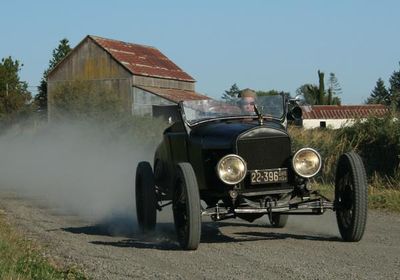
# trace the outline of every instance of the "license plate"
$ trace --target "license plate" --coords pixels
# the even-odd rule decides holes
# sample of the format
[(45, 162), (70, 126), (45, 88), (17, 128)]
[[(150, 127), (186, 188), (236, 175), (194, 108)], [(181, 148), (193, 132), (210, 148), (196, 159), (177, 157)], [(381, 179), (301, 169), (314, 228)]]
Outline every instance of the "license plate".
[(271, 169), (255, 170), (251, 170), (250, 173), (250, 183), (253, 184), (261, 184), (276, 183), (280, 183), (287, 182), (287, 168), (280, 168), (276, 169)]

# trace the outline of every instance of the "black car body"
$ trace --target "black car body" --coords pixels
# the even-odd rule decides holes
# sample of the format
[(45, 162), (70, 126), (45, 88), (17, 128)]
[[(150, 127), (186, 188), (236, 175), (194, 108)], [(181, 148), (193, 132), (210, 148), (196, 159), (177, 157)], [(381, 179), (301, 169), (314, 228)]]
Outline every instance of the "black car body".
[[(147, 230), (154, 228), (156, 217), (156, 209), (161, 210), (165, 205), (172, 204), (179, 243), (186, 249), (195, 249), (200, 241), (201, 227), (201, 216), (209, 215), (215, 221), (238, 217), (251, 222), (264, 215), (268, 215), (271, 225), (278, 227), (285, 226), (288, 214), (322, 214), (328, 209), (337, 210), (339, 227), (345, 240), (354, 241), (360, 240), (365, 226), (365, 220), (359, 225), (354, 216), (359, 212), (366, 220), (366, 201), (359, 206), (353, 196), (357, 192), (366, 197), (366, 182), (361, 159), (354, 153), (349, 153), (342, 156), (339, 164), (343, 170), (338, 168), (336, 201), (331, 201), (317, 192), (309, 189), (309, 179), (318, 173), (322, 164), (321, 156), (313, 149), (307, 147), (293, 152), (290, 136), (287, 131), (287, 121), (301, 118), (301, 111), (294, 100), (288, 100), (282, 95), (258, 97), (252, 111), (243, 111), (236, 101), (228, 103), (211, 100), (181, 102), (178, 109), (182, 117), (164, 131), (163, 139), (156, 151), (154, 159), (154, 173), (149, 163), (142, 163), (138, 165), (136, 183), (136, 194), (138, 221), (142, 229)], [(358, 171), (362, 179), (362, 183), (353, 181)], [(204, 201), (206, 206), (202, 205), (199, 201)]]

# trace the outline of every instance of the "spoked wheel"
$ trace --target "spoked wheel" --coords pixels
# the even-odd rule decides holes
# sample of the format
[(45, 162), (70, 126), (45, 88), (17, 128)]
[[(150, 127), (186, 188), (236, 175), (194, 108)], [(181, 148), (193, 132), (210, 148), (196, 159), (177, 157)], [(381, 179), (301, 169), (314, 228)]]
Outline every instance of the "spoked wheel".
[(271, 226), (275, 228), (284, 228), (286, 225), (288, 219), (288, 215), (284, 215), (275, 213), (272, 213), (272, 214), (269, 218)]
[(367, 215), (368, 198), (366, 172), (362, 160), (359, 155), (353, 152), (343, 154), (339, 159), (336, 175), (335, 190), (335, 204), (337, 221), (340, 233), (344, 241), (355, 242), (361, 240), (365, 230)]
[(141, 230), (146, 232), (154, 230), (156, 223), (156, 206), (157, 202), (155, 184), (154, 175), (151, 166), (148, 162), (140, 162), (137, 167), (136, 174), (136, 179), (135, 190), (137, 219), (139, 227)]
[(179, 163), (177, 167), (177, 180), (173, 196), (173, 210), (174, 220), (178, 241), (181, 247), (186, 250), (196, 250), (200, 242), (201, 232), (201, 222), (200, 197), (196, 177), (192, 167), (189, 163)]

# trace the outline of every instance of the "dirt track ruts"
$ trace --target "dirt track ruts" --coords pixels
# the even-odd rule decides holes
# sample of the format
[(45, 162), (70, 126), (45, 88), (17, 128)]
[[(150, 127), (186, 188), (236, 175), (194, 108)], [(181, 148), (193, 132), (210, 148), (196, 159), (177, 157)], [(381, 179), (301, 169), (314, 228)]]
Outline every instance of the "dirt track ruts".
[(197, 251), (188, 252), (179, 250), (178, 246), (174, 239), (174, 228), (168, 213), (164, 213), (163, 222), (158, 224), (156, 233), (151, 236), (143, 236), (134, 230), (134, 223), (132, 217), (117, 217), (101, 223), (95, 223), (89, 219), (84, 220), (76, 216), (63, 214), (56, 209), (41, 207), (42, 203), (36, 200), (17, 198), (13, 193), (0, 191), (0, 207), (5, 213), (11, 224), (25, 235), (43, 245), (45, 252), (61, 263), (77, 263), (83, 266), (87, 274), (95, 279), (400, 279), (400, 215), (369, 210), (366, 234), (360, 243), (345, 243), (340, 240), (334, 213), (328, 213), (322, 216), (302, 217), (290, 217), (286, 229), (271, 229), (265, 219), (260, 219), (252, 224), (239, 220), (230, 220), (214, 223), (206, 219), (203, 223), (202, 234), (202, 243)]

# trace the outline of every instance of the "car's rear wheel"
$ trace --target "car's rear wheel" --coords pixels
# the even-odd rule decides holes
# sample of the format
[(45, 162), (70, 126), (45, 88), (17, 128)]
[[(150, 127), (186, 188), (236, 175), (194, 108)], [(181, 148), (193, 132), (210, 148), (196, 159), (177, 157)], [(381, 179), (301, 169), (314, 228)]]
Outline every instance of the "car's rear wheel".
[(140, 229), (146, 232), (154, 230), (156, 223), (156, 209), (157, 201), (154, 175), (151, 166), (149, 162), (140, 162), (137, 167), (136, 173), (135, 186), (136, 211), (137, 215), (137, 221)]
[(201, 232), (201, 221), (200, 198), (197, 181), (193, 168), (189, 163), (179, 163), (177, 167), (177, 178), (173, 195), (173, 213), (178, 242), (184, 250), (196, 250), (200, 242)]
[(367, 210), (368, 198), (366, 172), (362, 160), (359, 155), (353, 152), (343, 154), (339, 159), (336, 175), (335, 190), (335, 204), (337, 221), (340, 233), (344, 241), (355, 242), (360, 241), (364, 233), (367, 219)]
[(286, 226), (288, 218), (288, 215), (284, 215), (275, 213), (272, 213), (272, 214), (269, 218), (271, 226), (275, 228), (283, 228)]

